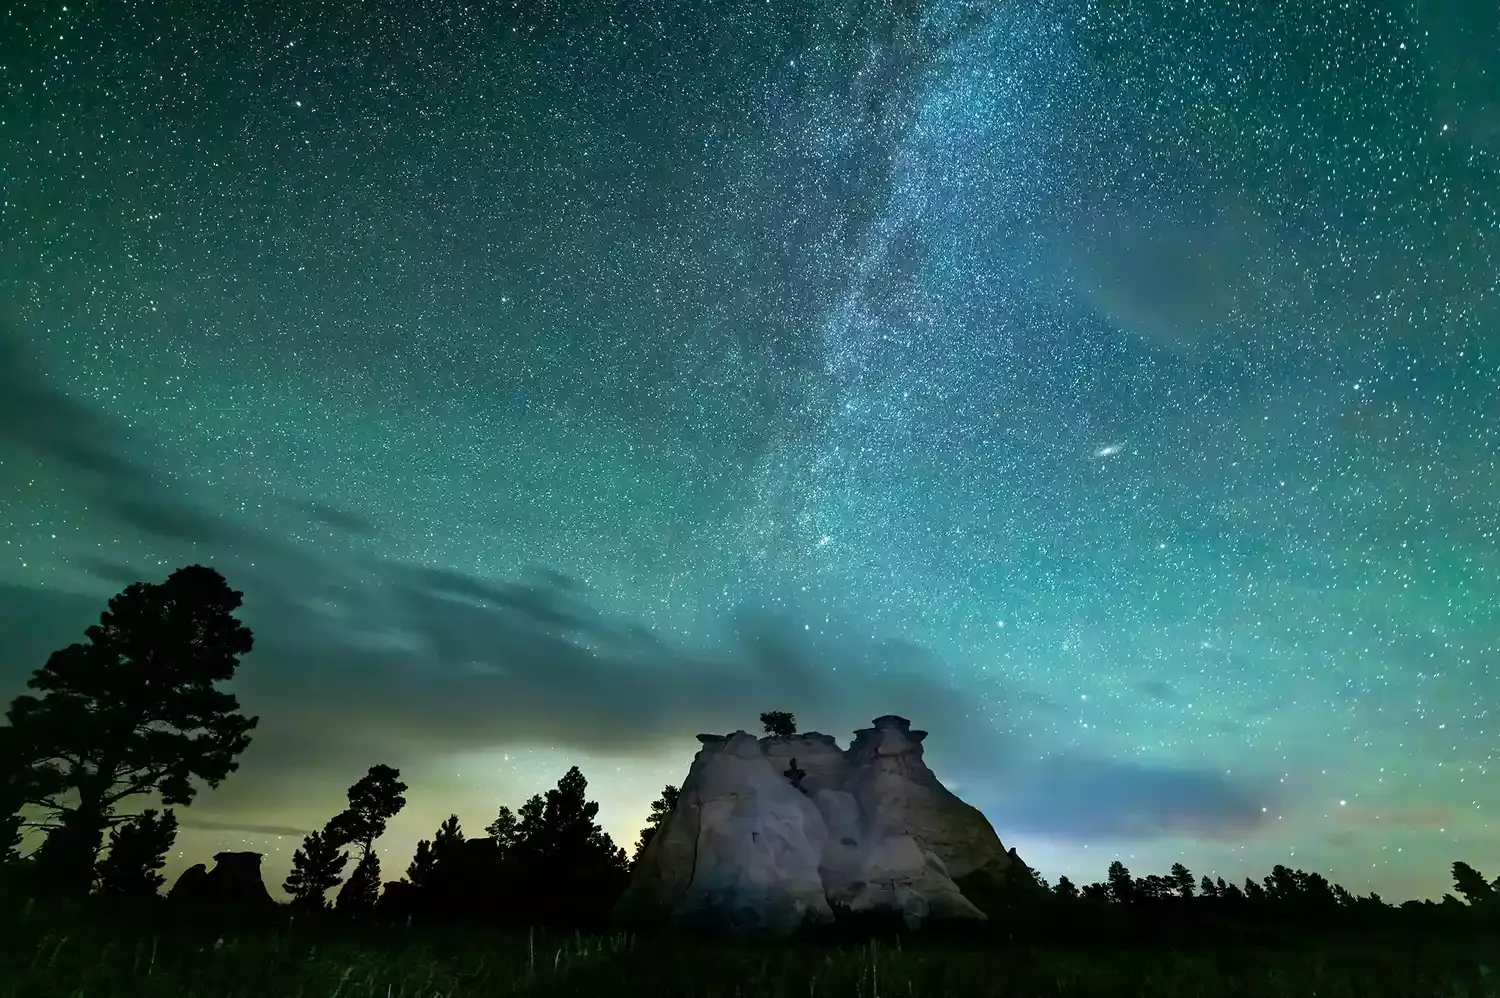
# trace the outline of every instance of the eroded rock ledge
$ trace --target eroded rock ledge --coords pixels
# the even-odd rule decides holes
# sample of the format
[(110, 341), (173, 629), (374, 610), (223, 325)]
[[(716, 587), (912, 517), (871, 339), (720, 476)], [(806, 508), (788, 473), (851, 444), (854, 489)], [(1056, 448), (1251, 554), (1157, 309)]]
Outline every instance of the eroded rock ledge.
[(849, 749), (841, 749), (832, 737), (814, 731), (789, 737), (704, 734), (676, 805), (650, 841), (614, 914), (620, 925), (675, 925), (784, 936), (805, 925), (831, 922), (836, 908), (854, 912), (898, 912), (910, 927), (941, 920), (984, 920), (985, 908), (1032, 876), (1012, 850), (1007, 851), (984, 815), (946, 789), (923, 760), (924, 731), (911, 729), (908, 719), (886, 714), (856, 733)]

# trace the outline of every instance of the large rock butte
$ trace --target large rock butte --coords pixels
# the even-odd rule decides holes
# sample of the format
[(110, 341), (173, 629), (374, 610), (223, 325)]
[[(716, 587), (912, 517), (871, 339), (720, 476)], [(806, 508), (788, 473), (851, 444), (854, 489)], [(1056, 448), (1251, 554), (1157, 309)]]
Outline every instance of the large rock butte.
[(675, 806), (648, 844), (613, 915), (621, 925), (670, 925), (784, 936), (804, 925), (831, 922), (836, 907), (852, 912), (895, 912), (912, 928), (931, 921), (986, 919), (985, 910), (1033, 884), (1029, 868), (1005, 848), (984, 815), (945, 788), (922, 759), (925, 731), (911, 730), (908, 719), (886, 714), (858, 732), (847, 751), (819, 732), (760, 739), (741, 730), (727, 736), (705, 734)]

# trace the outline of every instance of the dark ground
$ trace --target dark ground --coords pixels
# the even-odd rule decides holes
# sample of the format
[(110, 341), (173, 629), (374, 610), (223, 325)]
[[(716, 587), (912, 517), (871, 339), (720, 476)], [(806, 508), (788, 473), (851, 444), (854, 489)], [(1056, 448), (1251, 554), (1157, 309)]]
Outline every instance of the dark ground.
[(112, 998), (116, 996), (296, 998), (470, 998), (517, 995), (789, 997), (794, 995), (905, 996), (1242, 996), (1500, 996), (1500, 935), (1473, 927), (1384, 928), (1313, 934), (1305, 927), (1243, 931), (1235, 927), (1134, 938), (1127, 931), (1109, 939), (1110, 924), (1089, 929), (1095, 940), (1084, 946), (1029, 940), (1025, 924), (969, 938), (839, 938), (776, 944), (712, 942), (645, 936), (344, 924), (280, 917), (254, 924), (168, 914), (159, 908), (113, 909), (79, 902), (21, 901), (6, 904), (0, 928), (0, 998)]

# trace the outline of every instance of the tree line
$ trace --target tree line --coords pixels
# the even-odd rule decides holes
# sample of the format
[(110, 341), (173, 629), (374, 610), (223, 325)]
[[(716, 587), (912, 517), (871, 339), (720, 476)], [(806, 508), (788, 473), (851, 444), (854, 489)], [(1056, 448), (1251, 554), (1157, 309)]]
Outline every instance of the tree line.
[[(259, 719), (243, 715), (236, 697), (220, 689), (253, 646), (253, 635), (235, 616), (243, 597), (211, 568), (195, 565), (176, 570), (161, 584), (138, 582), (118, 593), (81, 641), (53, 653), (12, 702), (0, 731), (0, 866), (9, 878), (37, 889), (71, 895), (156, 896), (164, 885), (163, 869), (178, 832), (177, 808), (191, 806), (201, 785), (213, 789), (235, 771)], [(493, 924), (600, 925), (629, 880), (631, 870), (679, 798), (677, 786), (665, 785), (629, 857), (597, 823), (598, 804), (587, 799), (587, 781), (577, 767), (515, 809), (503, 805), (481, 835), (468, 838), (454, 814), (418, 845), (401, 879), (384, 883), (375, 844), (407, 802), (399, 770), (378, 764), (348, 788), (346, 806), (301, 842), (283, 886), (294, 909), (360, 917), (383, 915), (420, 920), (475, 920)], [(1395, 910), (1377, 894), (1359, 896), (1317, 874), (1278, 865), (1260, 881), (1196, 878), (1179, 862), (1165, 874), (1137, 877), (1116, 860), (1102, 881), (1078, 887), (1064, 875), (1054, 885), (1032, 871), (1013, 903), (1056, 911), (1108, 910), (1211, 911), (1247, 916), (1374, 914)], [(1476, 910), (1500, 918), (1500, 877), (1490, 880), (1465, 862), (1452, 864), (1454, 891), (1438, 902), (1407, 901), (1400, 909)], [(772, 710), (760, 718), (766, 733), (789, 738), (798, 730), (792, 713)], [(803, 774), (793, 760), (785, 775), (796, 786)], [(28, 837), (40, 842), (23, 856)]]

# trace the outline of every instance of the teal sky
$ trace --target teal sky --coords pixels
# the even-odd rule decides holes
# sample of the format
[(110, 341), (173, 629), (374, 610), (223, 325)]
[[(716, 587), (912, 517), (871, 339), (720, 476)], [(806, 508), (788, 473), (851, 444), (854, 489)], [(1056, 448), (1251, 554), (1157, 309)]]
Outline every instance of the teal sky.
[(701, 731), (729, 731), (776, 707), (839, 737), (891, 711), (929, 730), (933, 766), (1045, 875), (1095, 881), (1115, 857), (1144, 875), (1175, 862), (1240, 880), (1284, 861), (1393, 898), (1441, 894), (1454, 858), (1500, 874), (1495, 812), (1497, 533), (1500, 84), (1491, 68), (1500, 26), (1468, 4), (1046, 2), (996, 5), (591, 3), (271, 10), (257, 4), (32, 4), (0, 25), (0, 267), (0, 680), (11, 696), (51, 650), (78, 638), (114, 590), (194, 561), (216, 566), (241, 590), (257, 643), (236, 685), (263, 725), (238, 775), (184, 813), (181, 865), (228, 845), (267, 852), (268, 882), (370, 764), (400, 766), (412, 801), (381, 850), (391, 877), (450, 809), (475, 829), (580, 763), (614, 835), (628, 846), (661, 784), (681, 780)]

